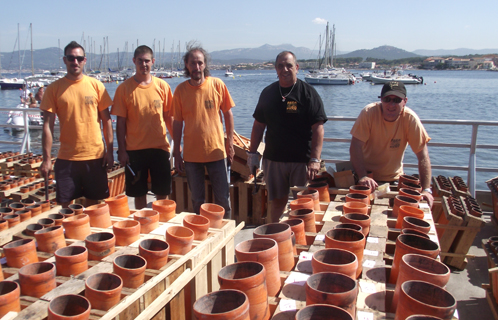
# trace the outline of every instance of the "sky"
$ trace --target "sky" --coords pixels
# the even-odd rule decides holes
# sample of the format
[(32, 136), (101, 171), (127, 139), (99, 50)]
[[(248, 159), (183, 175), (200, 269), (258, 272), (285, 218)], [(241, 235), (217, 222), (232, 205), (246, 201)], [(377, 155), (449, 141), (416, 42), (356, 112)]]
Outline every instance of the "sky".
[(57, 47), (59, 39), (62, 48), (73, 39), (79, 42), (83, 39), (94, 43), (98, 54), (104, 37), (108, 37), (110, 52), (123, 51), (128, 40), (128, 52), (137, 43), (152, 46), (155, 38), (157, 52), (160, 41), (166, 52), (170, 52), (174, 42), (176, 47), (179, 40), (183, 49), (186, 42), (197, 39), (208, 52), (228, 49), (245, 48), (255, 48), (266, 44), (275, 45), (286, 44), (318, 50), (319, 35), (324, 33), (326, 21), (335, 25), (337, 51), (346, 52), (362, 49), (371, 49), (386, 44), (409, 51), (420, 49), (498, 49), (498, 20), (496, 16), (496, 0), (454, 1), (427, 0), (413, 1), (370, 1), (303, 0), (299, 1), (259, 0), (245, 1), (231, 0), (189, 1), (163, 0), (129, 1), (125, 0), (36, 1), (26, 0), (22, 1), (0, 0), (0, 52), (13, 52), (17, 36), (17, 25), (20, 24), (21, 49), (30, 49), (29, 24), (33, 24), (33, 49)]

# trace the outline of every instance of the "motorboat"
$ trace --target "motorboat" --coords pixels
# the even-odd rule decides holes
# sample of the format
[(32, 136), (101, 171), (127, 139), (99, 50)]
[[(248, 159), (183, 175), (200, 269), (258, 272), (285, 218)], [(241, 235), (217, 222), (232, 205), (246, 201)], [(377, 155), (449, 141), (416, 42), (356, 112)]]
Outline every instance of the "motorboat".
[[(25, 120), (24, 116), (24, 112), (19, 110), (20, 111), (9, 111), (8, 118), (6, 123), (12, 125), (23, 126), (21, 127), (11, 127), (12, 132), (19, 132), (24, 131)], [(34, 112), (30, 112), (26, 115), (28, 116), (29, 126), (43, 126), (43, 119), (38, 108), (31, 108)], [(16, 106), (16, 108), (21, 109), (30, 109), (27, 104), (21, 103)], [(31, 131), (36, 128), (30, 128)]]
[(401, 75), (387, 76), (385, 77), (372, 75), (370, 78), (371, 82), (375, 84), (383, 84), (387, 83), (391, 81), (397, 81), (401, 82), (405, 84), (422, 84), (423, 82), (423, 77), (418, 77), (415, 75), (408, 74), (410, 75)]
[(1, 90), (14, 89), (22, 89), (25, 84), (25, 80), (24, 79), (12, 78), (2, 78), (4, 79), (0, 79), (0, 84)]
[(225, 73), (225, 77), (232, 77), (234, 76), (233, 72), (229, 69), (227, 69)]
[(305, 81), (312, 85), (346, 85), (353, 84), (356, 80), (352, 74), (348, 73), (331, 73), (327, 74), (319, 73), (315, 73), (313, 74), (309, 74), (305, 75)]

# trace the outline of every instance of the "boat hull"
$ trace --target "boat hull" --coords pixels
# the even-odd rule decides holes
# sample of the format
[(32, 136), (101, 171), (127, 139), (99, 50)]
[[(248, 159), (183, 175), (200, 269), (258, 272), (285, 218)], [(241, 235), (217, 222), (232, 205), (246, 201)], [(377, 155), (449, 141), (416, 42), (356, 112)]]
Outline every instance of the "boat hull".
[(314, 85), (346, 85), (351, 84), (351, 83), (350, 79), (346, 78), (330, 78), (310, 77), (305, 77), (305, 81), (309, 84)]
[(391, 81), (397, 81), (401, 82), (405, 84), (421, 84), (422, 82), (422, 80), (417, 78), (382, 78), (374, 76), (371, 76), (370, 79), (371, 82), (377, 84), (383, 84), (387, 83)]

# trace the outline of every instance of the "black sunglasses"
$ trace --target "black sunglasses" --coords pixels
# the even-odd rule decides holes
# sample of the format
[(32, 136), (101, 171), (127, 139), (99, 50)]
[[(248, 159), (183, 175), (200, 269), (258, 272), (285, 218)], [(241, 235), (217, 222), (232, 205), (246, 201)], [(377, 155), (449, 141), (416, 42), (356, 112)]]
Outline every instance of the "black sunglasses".
[(397, 104), (401, 102), (402, 100), (403, 102), (403, 99), (398, 97), (392, 98), (388, 97), (384, 97), (383, 99), (382, 97), (382, 102), (389, 103), (392, 101), (393, 102)]
[(76, 60), (78, 60), (78, 62), (83, 62), (85, 58), (85, 56), (79, 56), (67, 55), (65, 56), (68, 61), (73, 62)]

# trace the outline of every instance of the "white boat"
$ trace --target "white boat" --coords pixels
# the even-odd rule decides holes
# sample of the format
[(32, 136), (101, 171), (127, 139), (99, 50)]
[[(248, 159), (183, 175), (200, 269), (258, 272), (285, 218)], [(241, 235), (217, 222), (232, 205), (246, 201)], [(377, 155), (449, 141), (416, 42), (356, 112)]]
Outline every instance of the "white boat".
[(4, 78), (0, 79), (0, 84), (1, 90), (12, 89), (22, 89), (25, 84), (25, 83), (24, 79), (12, 78)]
[(305, 75), (305, 81), (310, 84), (315, 85), (346, 85), (353, 84), (356, 80), (354, 76), (348, 73), (326, 74), (314, 73), (316, 74), (309, 74)]
[(234, 76), (233, 72), (229, 69), (227, 69), (225, 73), (225, 77), (232, 77)]
[(423, 82), (423, 77), (418, 77), (415, 75), (405, 75), (395, 74), (397, 75), (392, 75), (384, 77), (381, 76), (371, 75), (370, 80), (375, 84), (383, 84), (387, 83), (391, 81), (397, 81), (401, 82), (405, 84), (422, 84)]
[[(24, 118), (24, 111), (10, 111), (8, 116), (7, 123), (8, 124), (21, 126), (23, 127), (11, 127), (12, 132), (19, 132), (24, 131), (24, 127), (25, 123)], [(43, 118), (40, 114), (40, 110), (37, 108), (30, 108), (34, 111), (27, 114), (29, 122), (29, 126), (43, 126)], [(23, 109), (31, 109), (25, 104), (21, 103), (16, 106), (16, 108)], [(30, 128), (31, 131), (36, 128)]]

